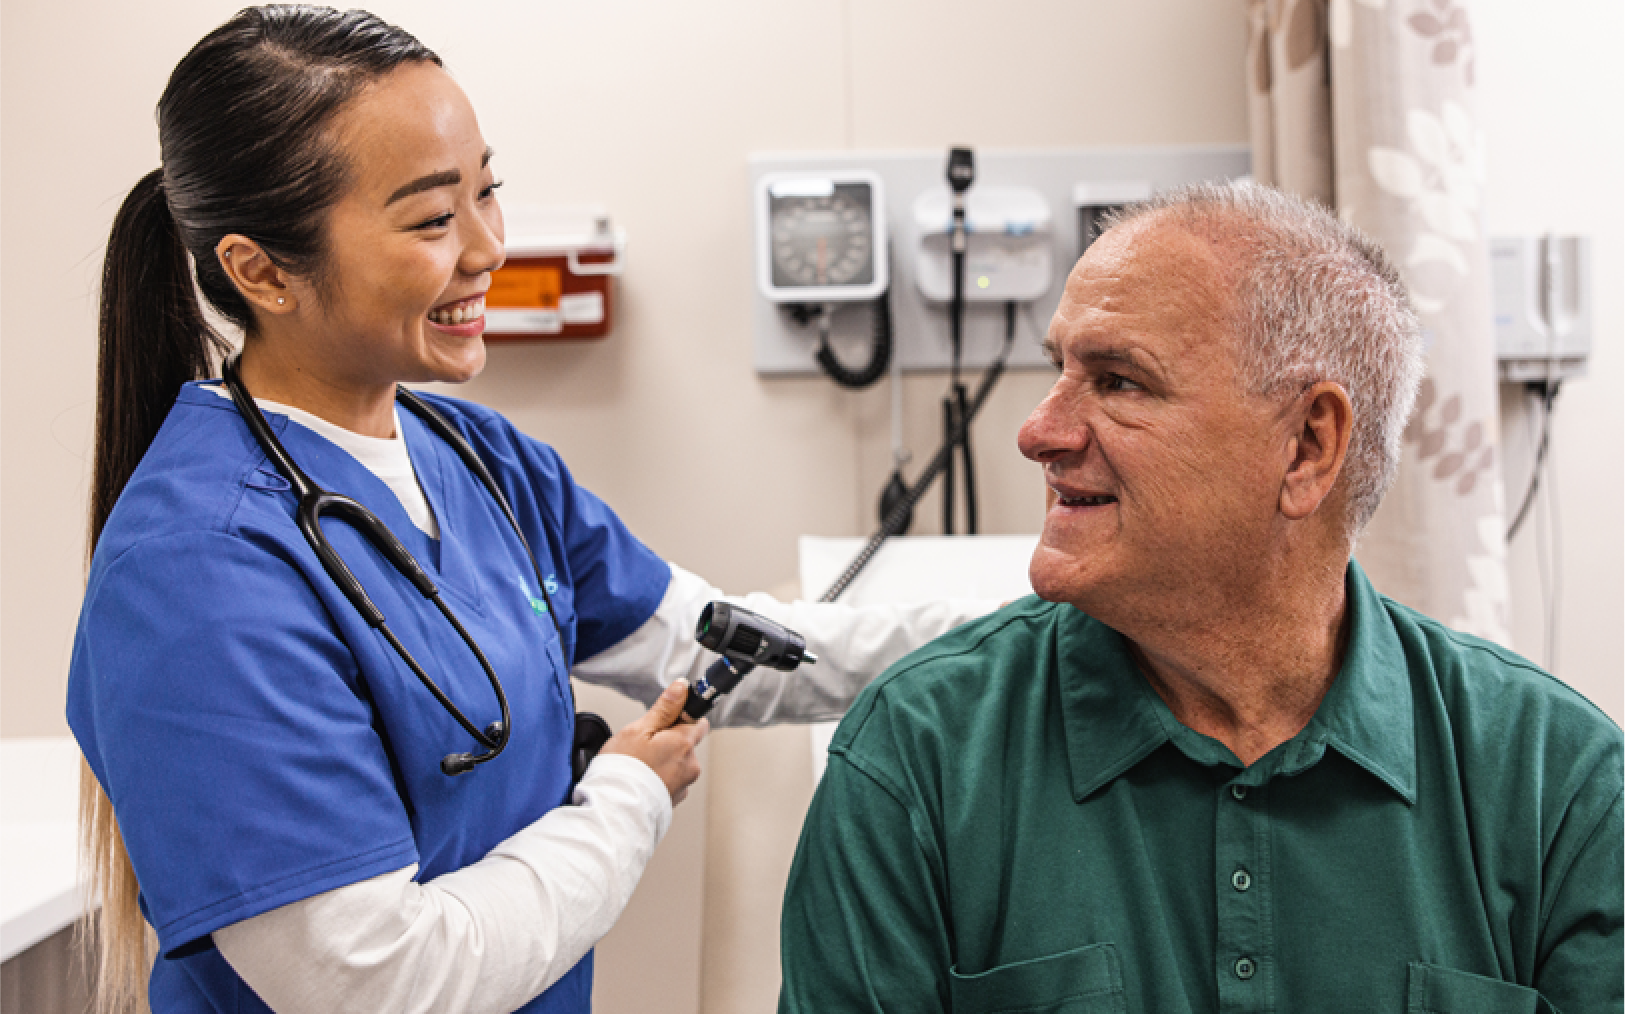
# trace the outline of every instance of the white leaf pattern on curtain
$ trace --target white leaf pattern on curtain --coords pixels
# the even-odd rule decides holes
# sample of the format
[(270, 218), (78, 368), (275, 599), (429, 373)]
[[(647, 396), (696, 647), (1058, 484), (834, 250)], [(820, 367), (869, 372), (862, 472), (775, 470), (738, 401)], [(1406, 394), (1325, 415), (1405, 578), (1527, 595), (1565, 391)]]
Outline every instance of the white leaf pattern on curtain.
[[(1255, 178), (1324, 202), (1385, 244), (1402, 271), (1424, 325), (1429, 374), (1406, 435), (1401, 475), (1361, 541), (1359, 558), (1384, 593), (1468, 632), (1510, 645), (1503, 495), (1498, 452), (1498, 408), (1488, 285), (1488, 256), (1481, 226), (1485, 141), (1475, 119), (1474, 54), (1469, 5), (1455, 0), (1249, 0), (1249, 76)], [(1305, 172), (1330, 153), (1329, 174)], [(1319, 50), (1306, 56), (1303, 43), (1313, 37)], [(1317, 35), (1302, 26), (1325, 26)]]

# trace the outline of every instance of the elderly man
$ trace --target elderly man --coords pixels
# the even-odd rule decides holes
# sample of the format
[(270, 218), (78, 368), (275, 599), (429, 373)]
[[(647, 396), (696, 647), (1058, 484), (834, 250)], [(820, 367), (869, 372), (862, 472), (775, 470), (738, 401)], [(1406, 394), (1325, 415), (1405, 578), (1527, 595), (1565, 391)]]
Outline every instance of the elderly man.
[(1350, 553), (1392, 479), (1421, 367), (1419, 330), (1395, 271), (1375, 244), (1320, 210), (1257, 185), (1194, 187), (1139, 209), (1100, 238), (1071, 274), (1047, 342), (1060, 376), (1019, 434), (1022, 453), (1043, 466), (1050, 503), (1030, 574), (1037, 593), (902, 660), (864, 693), (840, 727), (795, 860), (784, 905), (782, 1012), (1424, 1011), (1445, 1014), (1621, 1010), (1621, 730), (1580, 696), (1510, 652), (1436, 623), (1377, 594)]

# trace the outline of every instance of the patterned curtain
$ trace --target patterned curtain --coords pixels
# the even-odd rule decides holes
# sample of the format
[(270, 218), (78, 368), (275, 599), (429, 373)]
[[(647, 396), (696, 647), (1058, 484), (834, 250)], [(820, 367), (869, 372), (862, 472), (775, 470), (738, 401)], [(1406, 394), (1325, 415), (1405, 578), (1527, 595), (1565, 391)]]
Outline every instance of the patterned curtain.
[(1400, 476), (1361, 540), (1357, 556), (1381, 591), (1459, 629), (1510, 645), (1503, 492), (1497, 452), (1499, 411), (1489, 286), (1488, 244), (1483, 232), (1484, 136), (1478, 125), (1470, 10), (1465, 0), (1248, 0), (1250, 109), (1255, 178), (1321, 201), (1384, 244), (1405, 278), (1423, 325), (1428, 371), (1408, 430)]

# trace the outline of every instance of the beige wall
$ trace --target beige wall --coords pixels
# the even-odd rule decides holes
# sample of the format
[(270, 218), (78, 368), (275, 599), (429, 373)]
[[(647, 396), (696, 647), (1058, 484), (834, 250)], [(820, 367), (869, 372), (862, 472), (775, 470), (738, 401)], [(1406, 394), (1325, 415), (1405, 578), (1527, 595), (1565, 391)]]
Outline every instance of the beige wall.
[[(999, 4), (892, 0), (750, 0), (463, 3), (393, 0), (372, 7), (436, 47), (473, 97), (513, 201), (601, 201), (627, 230), (631, 245), (616, 334), (600, 344), (493, 348), (486, 374), (464, 390), (560, 448), (581, 481), (602, 494), (655, 550), (735, 591), (793, 581), (796, 535), (866, 532), (889, 459), (885, 386), (855, 395), (816, 380), (760, 381), (750, 367), (746, 154), (763, 150), (1007, 147), (1244, 141), (1241, 4), (1199, 0), (1011, 0)], [(0, 463), (0, 736), (62, 733), (63, 688), (82, 576), (82, 525), (92, 421), (95, 285), (101, 245), (118, 200), (158, 159), (151, 110), (168, 71), (193, 41), (236, 9), (236, 0), (171, 0), (155, 5), (8, 0), (0, 11)], [(771, 1010), (777, 974), (777, 897), (811, 783), (798, 730), (717, 734), (702, 791), (685, 804), (628, 917), (603, 948), (600, 1010), (695, 1010)], [(1580, 129), (1551, 130), (1539, 105), (1492, 138), (1493, 225), (1585, 229), (1599, 238), (1598, 368), (1564, 395), (1557, 459), (1565, 502), (1566, 615), (1559, 669), (1619, 714), (1621, 589), (1619, 84), (1616, 53), (1599, 51), (1610, 114)], [(1034, 531), (1040, 516), (1037, 475), (1013, 450), (1014, 431), (1049, 381), (1034, 373), (1008, 377), (977, 424), (985, 531)], [(940, 376), (908, 379), (908, 443), (920, 453), (935, 445)], [(1534, 87), (1561, 100), (1565, 81), (1526, 72), (1518, 53), (1484, 56), (1507, 100)], [(701, 471), (701, 448), (724, 433), (753, 465), (746, 482)], [(1516, 554), (1520, 646), (1531, 653), (1527, 562)], [(1538, 180), (1551, 178), (1552, 217), (1511, 221), (1506, 207), (1532, 208)], [(1510, 49), (1525, 4), (1492, 5)], [(928, 501), (918, 531), (934, 531), (937, 509)], [(963, 74), (944, 80), (954, 54), (962, 54)]]

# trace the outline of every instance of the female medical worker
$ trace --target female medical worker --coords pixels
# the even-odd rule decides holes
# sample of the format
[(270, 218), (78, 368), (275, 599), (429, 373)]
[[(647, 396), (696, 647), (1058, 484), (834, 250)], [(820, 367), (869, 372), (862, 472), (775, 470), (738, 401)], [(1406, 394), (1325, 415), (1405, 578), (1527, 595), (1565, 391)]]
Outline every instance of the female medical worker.
[[(593, 945), (617, 918), (697, 767), (693, 751), (707, 726), (676, 724), (687, 677), (706, 664), (690, 637), (700, 606), (719, 592), (651, 554), (595, 496), (577, 486), (556, 454), (489, 410), (450, 398), (425, 397), (488, 466), (538, 564), (536, 570), (496, 500), (444, 437), (396, 406), (398, 381), (466, 381), (483, 367), (481, 296), (504, 253), (489, 152), (465, 95), (417, 40), (365, 13), (298, 7), (249, 8), (203, 39), (176, 67), (158, 106), (161, 167), (140, 181), (117, 214), (105, 259), (92, 532), (95, 546), (70, 674), (69, 718), (93, 775), (86, 824), (103, 899), (104, 1004), (140, 991), (142, 915), (156, 931), (159, 953), (146, 984), (154, 1011), (587, 1011)], [(245, 332), (238, 375), (290, 457), (313, 481), (369, 507), (418, 559), (501, 678), (511, 710), (511, 739), (497, 757), (455, 777), (441, 772), (442, 756), (477, 745), (337, 586), (297, 525), (290, 483), (211, 375), (212, 349), (192, 281), (211, 305)], [(755, 595), (743, 601), (803, 632), (821, 660), (791, 677), (758, 671), (712, 714), (722, 723), (831, 718), (892, 658), (987, 607), (969, 602), (900, 611), (781, 605)], [(492, 687), (461, 636), (349, 522), (329, 519), (324, 531), (402, 644), (478, 728), (498, 714)], [(654, 703), (647, 715), (612, 738), (571, 793), (572, 673)]]

